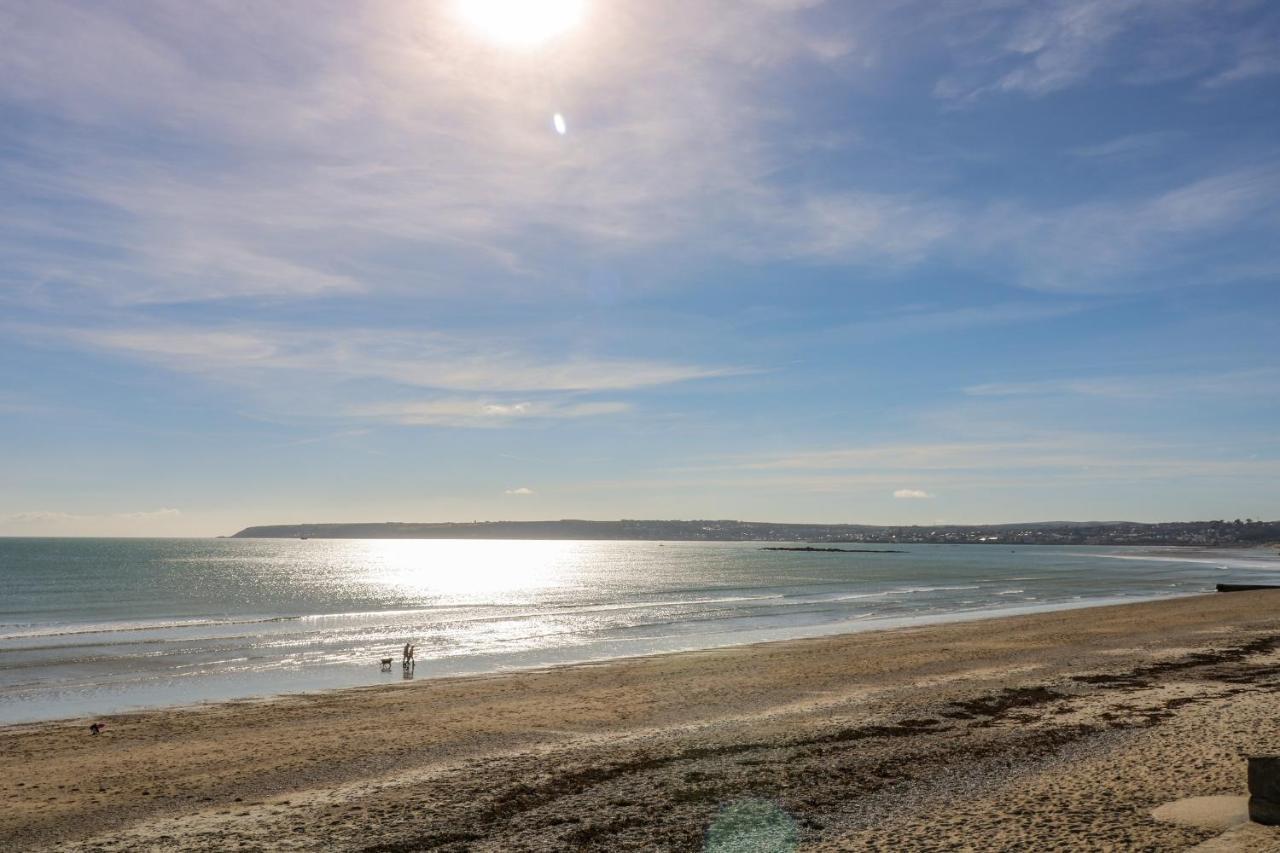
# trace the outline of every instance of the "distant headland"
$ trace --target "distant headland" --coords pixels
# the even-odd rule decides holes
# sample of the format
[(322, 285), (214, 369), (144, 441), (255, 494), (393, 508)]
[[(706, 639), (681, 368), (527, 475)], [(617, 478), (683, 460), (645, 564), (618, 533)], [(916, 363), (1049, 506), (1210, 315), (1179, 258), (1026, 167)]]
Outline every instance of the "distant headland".
[(878, 526), (874, 525), (749, 522), (733, 520), (629, 520), (603, 521), (564, 519), (560, 520), (414, 523), (402, 522), (303, 524), (252, 526), (236, 533), (233, 538), (408, 539), (751, 541), (828, 543), (949, 544), (992, 544), (1254, 546), (1280, 542), (1280, 521), (1226, 520), (1154, 523), (1115, 521), (1069, 522), (1065, 521), (980, 525)]
[(808, 546), (798, 547), (773, 546), (759, 548), (759, 550), (766, 551), (811, 552), (867, 553), (907, 553), (897, 549), (868, 549), (864, 548), (856, 549), (833, 547), (818, 547)]

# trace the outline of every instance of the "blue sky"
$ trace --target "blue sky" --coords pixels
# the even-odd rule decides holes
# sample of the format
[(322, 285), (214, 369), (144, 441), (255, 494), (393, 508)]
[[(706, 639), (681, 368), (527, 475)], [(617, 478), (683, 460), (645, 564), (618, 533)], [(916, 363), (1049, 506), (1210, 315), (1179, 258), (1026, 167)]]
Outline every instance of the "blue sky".
[(0, 0), (0, 534), (208, 535), (271, 522), (656, 517), (915, 523), (1117, 518), (1144, 520), (1280, 516), (1280, 9), (1268, 2), (1137, 0), (825, 3), (820, 0), (474, 0), (489, 17), (454, 2), (116, 3)]

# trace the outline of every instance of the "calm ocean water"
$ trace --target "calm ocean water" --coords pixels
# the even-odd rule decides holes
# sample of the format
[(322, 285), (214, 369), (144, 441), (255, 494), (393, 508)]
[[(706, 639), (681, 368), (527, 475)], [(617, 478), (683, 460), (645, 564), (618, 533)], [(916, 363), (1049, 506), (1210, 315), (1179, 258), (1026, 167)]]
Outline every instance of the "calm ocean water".
[[(906, 553), (813, 553), (761, 551), (761, 543), (550, 542), (536, 541), (0, 539), (0, 723), (100, 714), (124, 709), (402, 681), (398, 652), (407, 640), (418, 645), (415, 679), (879, 628), (897, 625), (1195, 593), (1221, 582), (1280, 582), (1280, 558), (1258, 551), (1022, 546), (900, 546)], [(377, 659), (392, 654), (398, 661), (392, 673), (380, 672)]]

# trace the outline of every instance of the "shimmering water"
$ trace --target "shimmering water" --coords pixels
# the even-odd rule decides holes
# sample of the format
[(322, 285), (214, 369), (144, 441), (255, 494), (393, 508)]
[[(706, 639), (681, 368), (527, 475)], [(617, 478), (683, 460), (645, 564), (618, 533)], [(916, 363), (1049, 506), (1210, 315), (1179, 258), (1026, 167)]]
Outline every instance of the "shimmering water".
[[(1215, 582), (1265, 582), (1280, 579), (1280, 560), (1257, 551), (981, 546), (900, 546), (906, 553), (816, 553), (761, 551), (761, 543), (670, 543), (549, 541), (0, 539), (0, 723), (96, 714), (123, 709), (401, 681), (399, 650), (407, 640), (417, 644), (415, 679), (958, 619), (996, 613), (1068, 607), (1208, 591)], [(377, 659), (395, 656), (394, 672), (380, 672)]]

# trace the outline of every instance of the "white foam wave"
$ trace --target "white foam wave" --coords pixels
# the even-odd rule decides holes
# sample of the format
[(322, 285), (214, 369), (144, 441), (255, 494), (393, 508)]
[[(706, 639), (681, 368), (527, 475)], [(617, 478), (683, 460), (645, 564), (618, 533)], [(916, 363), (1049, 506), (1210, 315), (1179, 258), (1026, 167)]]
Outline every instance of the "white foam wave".
[(261, 624), (296, 620), (301, 617), (287, 616), (232, 619), (215, 619), (209, 618), (121, 621), (94, 623), (63, 623), (25, 626), (0, 626), (0, 640), (10, 640), (65, 636), (195, 628), (235, 625)]
[(943, 591), (957, 591), (977, 589), (980, 587), (974, 585), (965, 585), (961, 586), (924, 586), (899, 588), (890, 590), (885, 594), (891, 594), (896, 595)]

